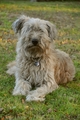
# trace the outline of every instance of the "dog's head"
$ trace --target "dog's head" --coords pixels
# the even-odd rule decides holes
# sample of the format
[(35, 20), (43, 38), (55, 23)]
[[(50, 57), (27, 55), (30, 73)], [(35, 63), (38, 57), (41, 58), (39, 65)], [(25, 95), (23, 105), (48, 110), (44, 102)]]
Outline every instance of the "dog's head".
[(14, 22), (12, 26), (13, 26), (13, 30), (14, 30), (17, 35), (18, 33), (19, 40), (21, 45), (24, 49), (24, 50), (32, 55), (41, 54), (47, 49), (49, 48), (53, 41), (54, 40), (56, 39), (56, 29), (55, 25), (54, 25), (48, 21), (42, 20), (37, 18), (33, 18), (27, 17), (23, 15), (24, 16), (22, 16)]

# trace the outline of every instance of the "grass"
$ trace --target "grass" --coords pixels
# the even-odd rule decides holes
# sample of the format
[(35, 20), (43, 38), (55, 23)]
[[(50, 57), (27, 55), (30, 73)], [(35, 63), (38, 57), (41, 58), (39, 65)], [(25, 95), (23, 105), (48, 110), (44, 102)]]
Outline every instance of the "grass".
[[(35, 3), (16, 1), (18, 2), (12, 1), (5, 2), (4, 0), (0, 2), (0, 120), (80, 120), (80, 2), (53, 2), (45, 3), (47, 2), (41, 3)], [(15, 80), (14, 76), (10, 76), (6, 74), (6, 65), (11, 61), (15, 59), (16, 52), (15, 54), (16, 39), (17, 39), (11, 27), (12, 22), (19, 16), (22, 14), (24, 14), (33, 17), (38, 17), (43, 19), (48, 20), (55, 24), (56, 24), (58, 31), (58, 39), (54, 42), (56, 43), (56, 47), (68, 53), (69, 53), (73, 60), (76, 70), (76, 74), (73, 82), (69, 83), (64, 86), (60, 86), (59, 89), (46, 96), (46, 100), (43, 102), (31, 102), (29, 103), (25, 101), (25, 96), (12, 96), (12, 91), (14, 87)]]

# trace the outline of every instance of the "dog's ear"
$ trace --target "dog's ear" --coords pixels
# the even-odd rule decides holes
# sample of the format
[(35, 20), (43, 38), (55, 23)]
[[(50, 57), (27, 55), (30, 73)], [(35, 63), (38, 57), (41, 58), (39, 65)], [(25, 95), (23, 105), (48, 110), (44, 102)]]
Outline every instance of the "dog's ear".
[(14, 22), (12, 25), (12, 27), (14, 31), (16, 34), (21, 32), (22, 27), (23, 29), (23, 25), (28, 19), (29, 21), (29, 17), (28, 17), (24, 15), (23, 15), (15, 21)]
[(57, 33), (56, 26), (53, 24), (47, 21), (47, 25), (46, 23), (48, 32), (50, 38), (52, 39), (50, 40), (55, 40), (57, 37)]

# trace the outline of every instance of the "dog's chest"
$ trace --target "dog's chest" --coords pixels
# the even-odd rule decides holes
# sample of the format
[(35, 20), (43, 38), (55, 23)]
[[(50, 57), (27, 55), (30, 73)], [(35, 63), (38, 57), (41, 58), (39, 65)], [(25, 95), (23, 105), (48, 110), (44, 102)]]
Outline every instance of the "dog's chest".
[(32, 84), (36, 85), (40, 85), (43, 84), (45, 76), (46, 76), (46, 71), (48, 70), (45, 69), (46, 67), (45, 63), (42, 61), (38, 61), (28, 62), (27, 60), (26, 65), (25, 63), (23, 68), (24, 68), (22, 71), (24, 79), (28, 81)]

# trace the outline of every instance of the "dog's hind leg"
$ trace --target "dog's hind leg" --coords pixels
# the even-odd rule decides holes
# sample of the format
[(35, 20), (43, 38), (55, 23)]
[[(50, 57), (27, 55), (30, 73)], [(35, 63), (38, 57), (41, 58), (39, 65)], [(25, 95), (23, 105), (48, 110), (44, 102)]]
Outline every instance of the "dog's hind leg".
[(5, 72), (11, 75), (15, 74), (16, 70), (16, 62), (14, 61), (10, 63), (7, 65), (8, 70)]

